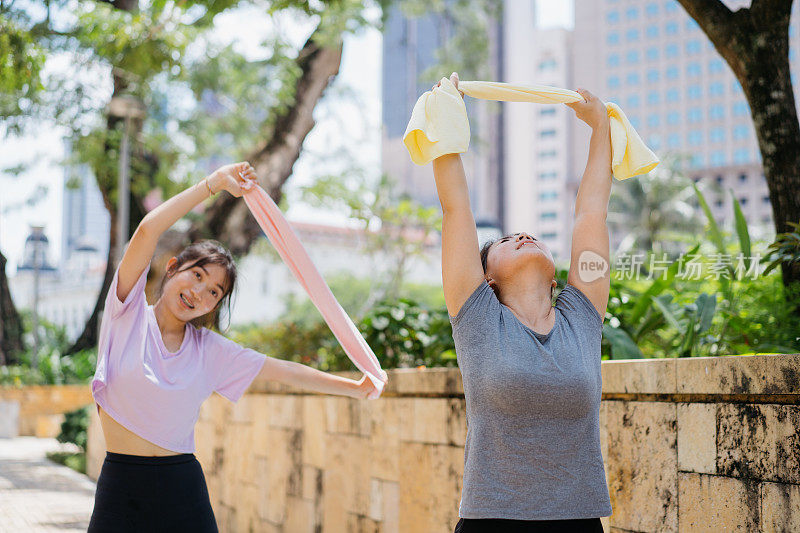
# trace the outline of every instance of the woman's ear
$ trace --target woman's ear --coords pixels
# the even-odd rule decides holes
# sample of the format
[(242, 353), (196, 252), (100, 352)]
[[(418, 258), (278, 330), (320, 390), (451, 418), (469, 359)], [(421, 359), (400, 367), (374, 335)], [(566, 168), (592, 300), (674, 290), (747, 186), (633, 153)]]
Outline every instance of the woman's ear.
[(166, 273), (167, 277), (171, 277), (174, 274), (178, 261), (177, 257), (174, 256), (170, 259), (169, 259), (166, 265)]

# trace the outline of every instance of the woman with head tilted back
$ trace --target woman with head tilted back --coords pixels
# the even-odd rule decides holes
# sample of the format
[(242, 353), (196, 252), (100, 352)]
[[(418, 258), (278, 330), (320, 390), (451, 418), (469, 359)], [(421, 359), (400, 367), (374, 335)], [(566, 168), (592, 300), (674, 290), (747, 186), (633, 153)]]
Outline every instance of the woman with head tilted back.
[[(459, 367), (462, 372), (467, 412), (467, 433), (462, 496), (456, 532), (603, 532), (600, 517), (612, 514), (599, 441), (600, 370), (602, 324), (608, 299), (610, 280), (607, 267), (599, 279), (580, 275), (578, 261), (583, 252), (596, 254), (608, 263), (609, 243), (606, 216), (611, 184), (611, 152), (609, 123), (605, 105), (591, 93), (579, 90), (585, 101), (569, 105), (592, 129), (588, 161), (577, 195), (568, 283), (552, 304), (552, 292), (556, 285), (554, 260), (547, 246), (532, 233), (516, 233), (487, 244), (480, 251), (461, 158), (456, 153), (433, 160), (434, 176), (443, 211), (442, 259), (444, 295), (451, 319)], [(458, 76), (454, 73), (450, 80), (458, 87)]]
[(324, 393), (364, 398), (375, 389), (367, 378), (356, 381), (327, 374), (303, 365), (269, 357), (242, 346), (201, 325), (213, 324), (220, 307), (228, 302), (236, 279), (236, 269), (230, 253), (213, 240), (193, 243), (168, 262), (160, 296), (156, 303), (148, 307), (143, 290), (159, 236), (208, 196), (223, 190), (239, 198), (244, 180), (256, 180), (252, 167), (245, 162), (222, 167), (205, 179), (163, 203), (145, 216), (129, 243), (109, 289), (101, 326), (97, 367), (92, 386), (108, 451), (99, 476), (89, 532), (211, 532), (217, 529), (201, 467), (194, 455), (194, 428), (201, 404), (214, 390), (235, 403), (254, 380), (271, 380)]

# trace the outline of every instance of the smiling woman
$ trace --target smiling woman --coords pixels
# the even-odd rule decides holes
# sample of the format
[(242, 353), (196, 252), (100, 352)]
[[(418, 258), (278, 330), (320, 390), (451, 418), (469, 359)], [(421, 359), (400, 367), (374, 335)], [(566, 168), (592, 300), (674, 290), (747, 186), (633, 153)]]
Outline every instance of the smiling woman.
[(204, 199), (222, 189), (239, 198), (243, 187), (256, 177), (252, 168), (247, 162), (222, 167), (197, 184), (163, 203), (145, 216), (130, 241), (108, 291), (101, 326), (97, 365), (92, 387), (106, 443), (107, 454), (100, 473), (89, 532), (180, 531), (207, 532), (218, 531), (201, 467), (194, 455), (194, 428), (202, 402), (215, 391), (235, 403), (255, 379), (270, 380), (317, 392), (365, 398), (375, 391), (374, 384), (366, 378), (357, 381), (335, 376), (289, 361), (277, 359), (241, 346), (209, 328), (216, 324), (219, 309), (229, 301), (236, 282), (236, 267), (229, 251), (211, 239), (191, 244), (168, 262), (159, 297), (154, 305), (148, 305), (143, 291), (154, 251), (160, 235)]

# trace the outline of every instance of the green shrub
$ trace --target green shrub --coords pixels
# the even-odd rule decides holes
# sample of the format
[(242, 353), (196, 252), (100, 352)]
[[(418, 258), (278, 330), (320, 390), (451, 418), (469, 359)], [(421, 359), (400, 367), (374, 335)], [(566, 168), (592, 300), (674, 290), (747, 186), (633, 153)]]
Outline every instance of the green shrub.
[(90, 419), (89, 407), (83, 407), (65, 414), (65, 419), (61, 426), (61, 431), (57, 437), (58, 441), (64, 443), (73, 443), (85, 451), (88, 437), (87, 431)]

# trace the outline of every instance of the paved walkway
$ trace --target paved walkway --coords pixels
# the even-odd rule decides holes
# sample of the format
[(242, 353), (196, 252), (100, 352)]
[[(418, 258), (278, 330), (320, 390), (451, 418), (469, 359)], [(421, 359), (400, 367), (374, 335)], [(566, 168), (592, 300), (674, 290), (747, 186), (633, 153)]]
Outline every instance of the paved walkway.
[(13, 439), (0, 439), (0, 533), (25, 533), (86, 531), (93, 506), (95, 486), (87, 477), (66, 467), (46, 460), (45, 452), (63, 450), (66, 446), (53, 439), (40, 439), (33, 437), (20, 437)]

